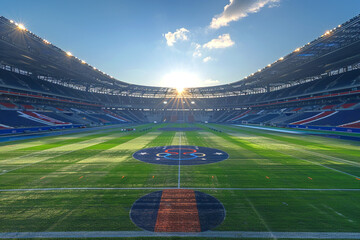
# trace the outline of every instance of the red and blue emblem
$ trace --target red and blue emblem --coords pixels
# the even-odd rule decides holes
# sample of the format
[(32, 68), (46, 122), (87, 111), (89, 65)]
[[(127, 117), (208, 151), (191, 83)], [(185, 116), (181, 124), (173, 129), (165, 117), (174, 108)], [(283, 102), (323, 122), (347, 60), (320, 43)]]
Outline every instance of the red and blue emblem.
[(225, 217), (225, 208), (219, 200), (212, 196), (201, 192), (188, 189), (165, 189), (165, 190), (154, 192), (146, 195), (137, 200), (133, 205), (130, 211), (130, 219), (140, 228), (148, 231), (159, 232), (201, 232), (210, 230), (222, 223)]
[(174, 146), (168, 146), (158, 147), (143, 149), (134, 153), (133, 156), (134, 158), (144, 162), (156, 164), (171, 165), (197, 165), (214, 163), (222, 161), (228, 158), (229, 156), (226, 152), (217, 149), (197, 146), (192, 146), (186, 145), (184, 146), (176, 145)]

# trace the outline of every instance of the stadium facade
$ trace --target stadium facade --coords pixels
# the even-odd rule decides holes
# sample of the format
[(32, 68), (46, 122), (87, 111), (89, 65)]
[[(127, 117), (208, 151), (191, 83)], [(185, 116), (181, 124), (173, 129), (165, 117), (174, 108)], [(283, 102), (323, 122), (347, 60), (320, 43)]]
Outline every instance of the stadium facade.
[(309, 128), (346, 131), (360, 131), (360, 14), (292, 52), (243, 79), (229, 84), (210, 87), (188, 88), (180, 94), (173, 88), (142, 86), (117, 80), (31, 32), (21, 25), (4, 17), (0, 17), (0, 130), (4, 134), (31, 131), (115, 124), (150, 122), (208, 122), (254, 124), (286, 127)]

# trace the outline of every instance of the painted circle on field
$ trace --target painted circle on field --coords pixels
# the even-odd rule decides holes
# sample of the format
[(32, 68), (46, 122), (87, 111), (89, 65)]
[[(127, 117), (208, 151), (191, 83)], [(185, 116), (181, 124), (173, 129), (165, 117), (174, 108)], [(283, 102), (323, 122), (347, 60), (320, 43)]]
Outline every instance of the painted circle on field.
[(195, 127), (163, 127), (165, 128), (160, 128), (157, 130), (166, 131), (174, 131), (178, 132), (183, 131), (195, 131), (202, 130), (201, 128)]
[(205, 147), (185, 145), (174, 145), (172, 146), (165, 146), (149, 148), (140, 150), (134, 153), (133, 156), (134, 158), (147, 163), (167, 165), (197, 165), (214, 163), (226, 160), (229, 156), (226, 152), (217, 149)]
[(134, 224), (140, 228), (148, 231), (157, 232), (201, 232), (210, 230), (221, 224), (225, 217), (225, 208), (219, 200), (212, 196), (201, 192), (188, 189), (169, 189), (155, 192), (146, 195), (137, 200), (133, 205), (130, 211), (130, 217)]

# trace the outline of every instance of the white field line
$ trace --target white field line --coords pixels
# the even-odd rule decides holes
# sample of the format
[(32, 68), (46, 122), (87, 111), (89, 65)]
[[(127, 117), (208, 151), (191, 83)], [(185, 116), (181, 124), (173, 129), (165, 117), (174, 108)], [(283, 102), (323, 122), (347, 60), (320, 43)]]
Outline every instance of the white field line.
[[(107, 190), (156, 190), (171, 189), (175, 189), (178, 187), (130, 187), (126, 188), (116, 187), (75, 187), (71, 188), (35, 188), (13, 189), (0, 189), (0, 192), (20, 192), (43, 191), (86, 191)], [(360, 190), (359, 188), (354, 189), (350, 188), (346, 189), (338, 188), (281, 188), (205, 188), (199, 187), (189, 188), (185, 187), (184, 189), (198, 190), (223, 191), (340, 191), (359, 192)]]
[[(338, 158), (310, 151), (304, 149), (300, 149), (300, 146), (297, 146), (293, 144), (291, 144), (291, 146), (295, 146), (297, 147), (296, 151), (302, 152), (316, 156), (321, 157), (326, 159), (335, 161), (337, 162), (346, 163), (350, 165), (359, 167), (359, 164), (354, 162), (343, 159)], [(330, 167), (324, 165), (316, 162), (312, 161), (284, 152), (277, 150), (277, 152), (287, 155), (291, 156), (300, 160), (308, 162), (328, 169), (334, 171), (350, 176), (356, 178), (360, 178), (360, 177), (343, 171)], [(240, 137), (235, 134), (229, 133), (228, 134), (234, 137), (238, 138)], [(283, 145), (285, 144), (282, 142), (276, 141), (277, 142), (278, 142)], [(276, 140), (271, 140), (274, 141)]]
[(11, 238), (23, 239), (30, 238), (102, 238), (131, 237), (189, 237), (226, 238), (260, 238), (271, 239), (275, 238), (279, 239), (283, 238), (292, 239), (360, 239), (360, 232), (263, 232), (241, 231), (210, 231), (195, 233), (177, 232), (165, 233), (145, 231), (76, 231), (72, 232), (16, 232), (0, 233), (0, 239)]
[[(297, 159), (311, 163), (328, 169), (334, 171), (350, 176), (356, 178), (360, 178), (359, 176), (354, 175), (347, 172), (342, 171), (335, 168), (330, 167), (317, 162), (313, 161), (303, 158), (297, 156), (290, 153), (285, 152), (278, 150), (277, 151), (277, 152), (293, 157)], [(305, 150), (301, 150), (298, 146), (296, 150), (297, 151), (307, 153), (312, 155), (324, 158), (329, 160), (331, 159), (337, 162), (347, 163), (346, 162), (348, 160), (340, 161), (339, 161), (340, 159), (326, 155), (315, 153)], [(355, 165), (351, 164), (352, 165), (354, 166)]]
[(248, 202), (252, 209), (255, 213), (261, 222), (265, 227), (270, 235), (272, 239), (277, 239), (275, 235), (272, 232), (270, 228), (263, 217), (262, 216), (257, 210), (251, 201), (247, 198), (246, 197), (247, 202)]
[(182, 132), (180, 132), (179, 141), (179, 159), (178, 174), (178, 187), (180, 190), (181, 181), (180, 183), (181, 178), (180, 173), (181, 175), (181, 144), (182, 144), (181, 142)]
[[(348, 160), (323, 154), (319, 153), (309, 150), (301, 149), (300, 146), (294, 145), (296, 144), (290, 144), (297, 147), (297, 151), (300, 151), (309, 154), (319, 157), (326, 158), (324, 159), (332, 160), (338, 162), (349, 164), (353, 166), (360, 167), (360, 163), (355, 162)], [(238, 126), (250, 128), (267, 130), (272, 131), (285, 132), (299, 134), (298, 132), (285, 130), (272, 129), (260, 127), (252, 126), (238, 125), (234, 125), (237, 126)], [(300, 134), (302, 134), (301, 132)]]
[[(360, 177), (346, 172), (330, 167), (324, 165), (313, 161), (311, 161), (307, 159), (302, 158), (294, 156), (291, 156), (301, 160), (311, 163), (316, 165), (321, 166), (323, 167), (331, 170), (334, 171), (350, 176), (356, 178), (360, 178)], [(284, 152), (283, 154), (285, 154)]]
[(324, 154), (319, 153), (307, 150), (298, 148), (297, 151), (303, 152), (309, 154), (319, 157), (323, 158), (337, 162), (345, 163), (356, 167), (360, 167), (360, 163), (359, 163), (344, 159), (331, 156)]

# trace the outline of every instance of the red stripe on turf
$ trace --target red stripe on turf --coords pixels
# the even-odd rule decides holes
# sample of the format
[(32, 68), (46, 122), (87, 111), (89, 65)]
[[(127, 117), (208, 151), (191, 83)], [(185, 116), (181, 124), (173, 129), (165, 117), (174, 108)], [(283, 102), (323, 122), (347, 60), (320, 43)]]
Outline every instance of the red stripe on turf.
[(162, 194), (155, 227), (155, 232), (199, 232), (201, 231), (199, 218), (195, 194), (194, 190), (176, 189), (172, 189), (170, 190), (163, 190)]

